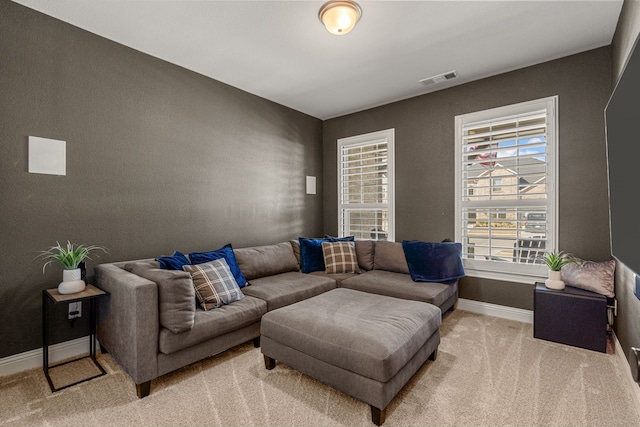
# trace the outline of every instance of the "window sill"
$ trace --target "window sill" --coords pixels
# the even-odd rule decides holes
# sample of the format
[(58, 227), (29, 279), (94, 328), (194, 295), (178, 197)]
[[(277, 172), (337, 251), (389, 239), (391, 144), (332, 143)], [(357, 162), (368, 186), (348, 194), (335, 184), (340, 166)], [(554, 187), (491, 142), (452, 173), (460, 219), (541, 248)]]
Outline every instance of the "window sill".
[(533, 285), (536, 282), (543, 282), (548, 277), (537, 275), (531, 275), (516, 273), (498, 272), (465, 268), (466, 276), (471, 277), (494, 280), (509, 282), (529, 284)]

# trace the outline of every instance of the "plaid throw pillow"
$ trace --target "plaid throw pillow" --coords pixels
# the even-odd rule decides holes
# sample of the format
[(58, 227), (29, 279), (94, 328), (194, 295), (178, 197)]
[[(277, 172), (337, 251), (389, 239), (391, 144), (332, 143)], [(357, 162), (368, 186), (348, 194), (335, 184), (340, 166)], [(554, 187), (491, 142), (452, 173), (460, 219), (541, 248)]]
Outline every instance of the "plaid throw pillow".
[(326, 273), (360, 273), (359, 269), (354, 242), (349, 241), (347, 242), (322, 242), (322, 249), (324, 257), (325, 267)]
[(194, 286), (196, 295), (203, 310), (211, 310), (232, 302), (240, 300), (244, 297), (224, 257), (210, 262), (194, 265), (187, 265), (183, 266), (183, 270), (190, 273)]

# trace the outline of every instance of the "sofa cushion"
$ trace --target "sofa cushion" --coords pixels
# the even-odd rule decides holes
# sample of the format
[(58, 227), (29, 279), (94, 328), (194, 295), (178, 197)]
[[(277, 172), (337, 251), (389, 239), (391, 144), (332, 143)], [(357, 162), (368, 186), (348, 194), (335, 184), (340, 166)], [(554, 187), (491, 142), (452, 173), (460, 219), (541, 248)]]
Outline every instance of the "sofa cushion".
[(267, 302), (267, 309), (270, 311), (311, 297), (327, 291), (336, 288), (336, 281), (330, 278), (296, 272), (288, 272), (260, 278), (252, 280), (251, 285), (243, 289), (244, 294), (259, 298)]
[(189, 330), (193, 327), (196, 308), (194, 287), (190, 275), (182, 270), (171, 270), (161, 269), (158, 261), (141, 261), (126, 264), (123, 268), (131, 273), (149, 280), (155, 282), (158, 290), (158, 308), (160, 325), (175, 334)]
[(376, 241), (375, 245), (374, 260), (373, 268), (376, 270), (381, 270), (409, 274), (409, 269), (401, 243), (397, 242), (381, 241)]
[(465, 275), (462, 258), (462, 248), (460, 243), (452, 242), (426, 242), (415, 240), (403, 240), (402, 245), (410, 272), (411, 277), (414, 281), (450, 283), (454, 282)]
[(232, 302), (240, 300), (244, 297), (224, 257), (210, 262), (196, 265), (189, 265), (183, 266), (183, 270), (189, 273), (191, 276), (197, 297), (203, 310), (210, 310)]
[(421, 301), (440, 306), (457, 292), (457, 282), (450, 284), (423, 282), (414, 282), (408, 274), (397, 273), (381, 270), (372, 270), (341, 281), (341, 287), (372, 293), (390, 296), (398, 298)]
[(350, 241), (335, 241), (333, 242), (322, 242), (322, 248), (326, 273), (359, 273), (359, 269), (357, 259), (354, 242)]
[(359, 273), (327, 273), (324, 271), (317, 271), (308, 274), (317, 276), (329, 278), (336, 281), (336, 285), (337, 287), (341, 287), (341, 282), (346, 279), (350, 278), (357, 275)]
[(299, 266), (291, 245), (288, 241), (278, 244), (235, 249), (234, 252), (239, 267), (246, 279), (250, 281), (257, 278), (274, 275), (285, 272), (298, 271)]
[(161, 269), (178, 270), (182, 270), (182, 266), (190, 263), (189, 259), (182, 253), (179, 251), (175, 251), (171, 256), (161, 256), (156, 258), (156, 260), (159, 264)]
[(355, 248), (360, 269), (365, 270), (372, 270), (374, 266), (374, 252), (375, 246), (373, 240), (355, 240)]
[(260, 321), (262, 315), (266, 313), (267, 307), (265, 301), (247, 295), (243, 299), (210, 311), (196, 310), (193, 328), (180, 334), (175, 334), (164, 328), (159, 329), (159, 351), (165, 354), (169, 354), (195, 345), (253, 324)]
[(291, 244), (294, 254), (299, 265), (301, 264), (300, 253), (300, 247), (299, 240), (297, 239), (293, 240), (290, 240), (289, 243)]
[(300, 250), (300, 261), (301, 271), (304, 273), (309, 273), (315, 271), (324, 271), (325, 269), (323, 252), (322, 251), (322, 242), (328, 242), (330, 239), (313, 239), (301, 237), (299, 238)]
[(243, 287), (247, 285), (247, 281), (239, 267), (231, 244), (227, 244), (220, 249), (204, 252), (195, 252), (189, 253), (189, 258), (192, 264), (200, 264), (222, 258), (226, 260), (229, 267), (239, 287)]

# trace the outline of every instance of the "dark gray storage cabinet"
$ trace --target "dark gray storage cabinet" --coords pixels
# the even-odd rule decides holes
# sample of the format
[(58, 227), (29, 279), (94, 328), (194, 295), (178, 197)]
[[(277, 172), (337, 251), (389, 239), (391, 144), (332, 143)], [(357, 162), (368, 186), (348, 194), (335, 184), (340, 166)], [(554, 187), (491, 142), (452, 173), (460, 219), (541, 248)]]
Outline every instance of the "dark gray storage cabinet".
[(536, 283), (534, 294), (534, 337), (546, 340), (606, 353), (607, 339), (607, 298), (602, 295), (576, 288), (568, 287), (562, 290), (547, 289), (543, 284)]

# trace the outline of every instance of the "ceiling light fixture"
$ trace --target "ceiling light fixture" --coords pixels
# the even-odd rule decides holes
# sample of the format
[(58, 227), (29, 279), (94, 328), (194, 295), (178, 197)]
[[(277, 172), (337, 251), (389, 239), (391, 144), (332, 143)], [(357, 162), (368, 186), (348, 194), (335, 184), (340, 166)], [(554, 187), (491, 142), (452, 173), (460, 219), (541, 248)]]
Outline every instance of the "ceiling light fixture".
[(351, 0), (336, 1), (332, 0), (325, 3), (320, 9), (318, 16), (320, 20), (331, 34), (338, 35), (345, 35), (351, 31), (362, 16), (362, 9), (358, 4)]

